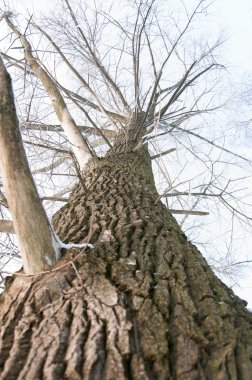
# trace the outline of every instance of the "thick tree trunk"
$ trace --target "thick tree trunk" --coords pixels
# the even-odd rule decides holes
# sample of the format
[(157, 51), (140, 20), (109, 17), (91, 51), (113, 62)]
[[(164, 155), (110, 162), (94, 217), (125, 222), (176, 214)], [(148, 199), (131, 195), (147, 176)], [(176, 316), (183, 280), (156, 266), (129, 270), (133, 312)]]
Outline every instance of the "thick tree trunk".
[(72, 194), (69, 203), (56, 214), (54, 221), (56, 231), (63, 241), (77, 243), (90, 242), (96, 246), (90, 251), (76, 249), (66, 252), (54, 271), (38, 276), (28, 276), (17, 275), (7, 283), (7, 289), (1, 297), (1, 337), (0, 356), (1, 380), (20, 379), (41, 379), (45, 380), (116, 379), (179, 379), (248, 380), (252, 378), (251, 355), (252, 351), (251, 316), (240, 299), (215, 276), (198, 250), (189, 242), (169, 212), (157, 198), (149, 155), (144, 148), (136, 152), (120, 153), (119, 144), (106, 158), (90, 163), (85, 175), (87, 194), (79, 183)]

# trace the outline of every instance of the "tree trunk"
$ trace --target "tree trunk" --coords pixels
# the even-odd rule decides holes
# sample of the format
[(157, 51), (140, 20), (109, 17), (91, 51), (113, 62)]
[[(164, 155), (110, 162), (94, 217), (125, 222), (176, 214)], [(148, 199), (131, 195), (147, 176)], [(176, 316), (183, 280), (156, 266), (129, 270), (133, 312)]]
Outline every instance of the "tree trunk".
[(129, 379), (141, 380), (150, 379), (205, 379), (222, 380), (231, 379), (248, 380), (252, 378), (251, 355), (252, 351), (251, 316), (240, 299), (216, 277), (196, 247), (189, 242), (172, 216), (162, 203), (158, 201), (151, 168), (151, 161), (146, 148), (130, 152), (130, 141), (127, 150), (120, 149), (122, 143), (117, 143), (105, 158), (90, 162), (85, 173), (85, 184), (89, 192), (85, 192), (81, 184), (77, 185), (68, 202), (54, 217), (54, 226), (62, 241), (76, 243), (91, 242), (95, 247), (91, 250), (71, 249), (66, 252), (53, 271), (37, 276), (25, 276), (20, 273), (7, 281), (6, 290), (1, 297), (1, 331), (0, 358), (1, 380), (66, 379), (114, 380)]
[(29, 166), (24, 148), (16, 114), (15, 106), (10, 75), (8, 74), (0, 55), (0, 161), (0, 170), (8, 204), (13, 220), (13, 226), (16, 234), (25, 273), (32, 274), (49, 269), (56, 263), (56, 259), (58, 255), (58, 248), (55, 241), (50, 224), (42, 204), (34, 181)]

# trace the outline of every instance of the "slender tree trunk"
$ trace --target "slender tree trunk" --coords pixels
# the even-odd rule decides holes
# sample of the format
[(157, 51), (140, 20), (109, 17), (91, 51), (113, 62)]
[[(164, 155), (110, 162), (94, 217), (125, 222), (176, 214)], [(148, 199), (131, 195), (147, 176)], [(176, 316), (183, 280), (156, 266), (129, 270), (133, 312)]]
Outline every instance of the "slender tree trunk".
[(182, 380), (201, 379), (224, 380), (229, 379), (250, 380), (252, 375), (251, 356), (252, 352), (251, 315), (245, 308), (244, 303), (215, 276), (200, 253), (187, 239), (174, 219), (158, 198), (152, 174), (150, 156), (145, 148), (130, 152), (130, 142), (124, 154), (119, 152), (122, 144), (118, 143), (104, 159), (90, 162), (85, 174), (86, 194), (80, 183), (75, 189), (68, 203), (54, 217), (55, 230), (63, 241), (77, 243), (90, 242), (96, 246), (91, 250), (72, 249), (66, 252), (53, 271), (39, 276), (22, 276), (22, 272), (7, 282), (6, 291), (1, 297), (1, 331), (0, 356), (1, 380), (66, 379), (76, 380), (125, 379), (143, 380), (148, 379), (177, 379)]
[[(16, 233), (24, 268), (25, 273), (32, 274), (48, 269), (56, 263), (56, 259), (58, 255), (58, 249), (52, 231), (50, 224), (38, 194), (29, 166), (24, 148), (16, 114), (14, 99), (12, 91), (11, 79), (0, 56), (0, 170), (5, 190), (9, 208), (12, 216), (14, 229)], [(4, 225), (0, 223), (0, 229)], [(9, 222), (9, 228), (11, 227)]]

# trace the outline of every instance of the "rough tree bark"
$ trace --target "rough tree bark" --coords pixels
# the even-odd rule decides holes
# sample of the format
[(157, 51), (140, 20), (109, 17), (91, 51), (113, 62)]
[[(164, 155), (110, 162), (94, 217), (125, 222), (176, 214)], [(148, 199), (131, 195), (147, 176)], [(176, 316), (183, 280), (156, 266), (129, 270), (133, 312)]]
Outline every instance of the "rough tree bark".
[(158, 198), (152, 173), (150, 158), (146, 147), (134, 151), (131, 139), (138, 127), (132, 125), (125, 141), (120, 137), (104, 159), (90, 161), (84, 175), (87, 193), (81, 184), (77, 185), (68, 202), (54, 217), (54, 225), (57, 233), (64, 242), (82, 243), (89, 242), (96, 246), (91, 250), (72, 249), (66, 252), (53, 271), (35, 276), (25, 276), (20, 273), (8, 279), (5, 292), (1, 297), (1, 331), (0, 356), (1, 380), (24, 379), (62, 380), (99, 379), (169, 379), (173, 380), (210, 379), (219, 380), (230, 379), (249, 380), (252, 372), (251, 357), (252, 349), (251, 316), (240, 299), (216, 277), (196, 247), (189, 242), (172, 216)]

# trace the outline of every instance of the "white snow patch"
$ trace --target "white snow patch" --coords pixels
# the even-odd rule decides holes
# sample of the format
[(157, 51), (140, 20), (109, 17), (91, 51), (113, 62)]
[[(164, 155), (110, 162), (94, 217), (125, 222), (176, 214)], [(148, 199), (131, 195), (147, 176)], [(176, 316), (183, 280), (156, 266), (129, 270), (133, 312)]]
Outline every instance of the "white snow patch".
[(49, 254), (45, 254), (45, 259), (48, 265), (51, 266), (52, 266), (52, 262), (49, 256), (47, 255)]
[(59, 248), (69, 249), (74, 248), (88, 248), (93, 249), (94, 247), (94, 245), (88, 243), (84, 243), (78, 244), (72, 243), (66, 244), (62, 242), (60, 242)]
[(60, 258), (60, 250), (63, 249), (80, 248), (84, 249), (88, 248), (93, 249), (94, 247), (94, 245), (87, 243), (76, 244), (74, 243), (69, 243), (67, 244), (62, 242), (58, 236), (57, 236), (52, 227), (51, 226), (53, 234), (52, 237), (52, 243), (54, 248), (57, 253), (57, 255), (56, 259), (59, 260)]
[(138, 224), (142, 224), (143, 221), (141, 220), (143, 219), (139, 219), (132, 222), (137, 225)]
[(136, 264), (136, 260), (130, 260), (126, 263), (131, 266), (135, 266)]

